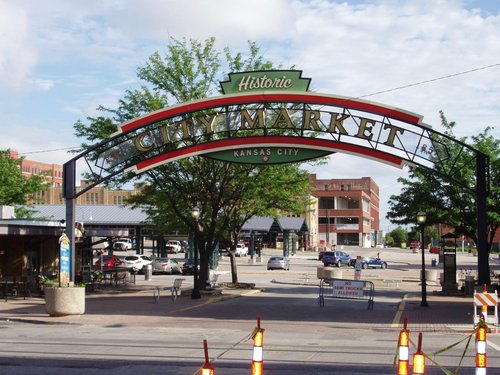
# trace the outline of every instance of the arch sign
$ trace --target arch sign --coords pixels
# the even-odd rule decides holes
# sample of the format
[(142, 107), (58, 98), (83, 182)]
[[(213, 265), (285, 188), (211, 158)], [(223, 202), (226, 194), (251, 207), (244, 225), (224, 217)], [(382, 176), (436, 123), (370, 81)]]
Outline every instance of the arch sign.
[[(87, 150), (64, 165), (64, 179), (68, 229), (74, 220), (71, 205), (75, 198), (95, 186), (123, 172), (143, 173), (160, 165), (192, 156), (201, 156), (234, 163), (269, 164), (300, 162), (339, 152), (360, 156), (401, 168), (405, 165), (426, 167), (453, 179), (453, 172), (470, 163), (476, 163), (478, 170), (475, 192), (481, 202), (486, 199), (486, 174), (487, 158), (471, 147), (436, 131), (422, 122), (422, 116), (408, 111), (369, 101), (335, 95), (322, 94), (309, 91), (310, 79), (302, 77), (302, 72), (294, 70), (275, 70), (231, 73), (228, 80), (220, 83), (223, 95), (182, 103), (153, 112), (121, 124), (110, 138)], [(84, 161), (96, 179), (77, 193), (75, 185), (77, 161)], [(447, 147), (450, 142), (465, 151), (451, 155)], [(484, 244), (486, 244), (486, 233), (484, 229)]]

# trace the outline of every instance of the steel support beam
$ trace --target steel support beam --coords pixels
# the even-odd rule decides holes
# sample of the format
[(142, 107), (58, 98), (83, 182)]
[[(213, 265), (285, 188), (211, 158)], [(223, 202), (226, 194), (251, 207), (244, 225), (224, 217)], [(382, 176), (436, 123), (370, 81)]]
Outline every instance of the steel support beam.
[(75, 283), (75, 255), (76, 251), (75, 244), (75, 218), (76, 180), (76, 161), (73, 159), (63, 165), (63, 191), (66, 204), (66, 233), (70, 241), (70, 283)]
[(489, 256), (487, 234), (486, 203), (488, 193), (487, 184), (487, 171), (488, 157), (484, 154), (480, 152), (476, 152), (476, 200), (477, 222), (477, 230), (478, 280), (479, 285), (490, 285), (489, 260)]

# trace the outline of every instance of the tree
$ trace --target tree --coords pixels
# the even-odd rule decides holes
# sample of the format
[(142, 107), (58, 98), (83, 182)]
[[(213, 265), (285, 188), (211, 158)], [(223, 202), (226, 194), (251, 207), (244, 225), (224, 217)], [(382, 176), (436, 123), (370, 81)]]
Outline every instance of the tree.
[(403, 228), (399, 226), (390, 232), (390, 236), (392, 240), (394, 245), (401, 246), (402, 243), (406, 243), (408, 238), (408, 236), (407, 231)]
[[(488, 233), (488, 243), (486, 249), (478, 249), (488, 254), (491, 248), (492, 242), (500, 222), (500, 140), (491, 135), (492, 128), (487, 127), (482, 133), (469, 139), (461, 138), (458, 143), (444, 137), (437, 139), (449, 152), (450, 158), (436, 165), (436, 172), (420, 167), (410, 168), (409, 178), (399, 178), (403, 186), (400, 194), (391, 196), (389, 203), (389, 210), (387, 216), (393, 223), (402, 224), (415, 224), (415, 216), (418, 211), (424, 211), (427, 215), (427, 225), (444, 224), (454, 228), (455, 234), (469, 236), (477, 245), (477, 219), (475, 190), (475, 156), (469, 149), (465, 149), (460, 143), (469, 143), (473, 147), (488, 156), (490, 160), (489, 179), (489, 193), (486, 212)], [(445, 135), (453, 138), (453, 129), (456, 125), (455, 122), (449, 122), (441, 111), (441, 122), (445, 131)], [(454, 168), (458, 161), (462, 168)], [(450, 178), (443, 177), (445, 174)]]
[[(307, 204), (311, 187), (306, 173), (300, 170), (298, 165), (260, 166), (231, 164), (201, 157), (173, 161), (149, 171), (143, 178), (146, 183), (142, 193), (129, 201), (132, 205), (145, 207), (157, 233), (170, 233), (175, 230), (197, 234), (200, 253), (200, 273), (199, 286), (204, 287), (208, 278), (208, 267), (210, 258), (219, 241), (230, 238), (232, 244), (230, 251), (233, 268), (233, 282), (238, 282), (234, 259), (237, 238), (242, 225), (253, 215), (275, 215), (279, 212), (302, 213)], [(138, 69), (138, 77), (144, 83), (139, 90), (127, 90), (116, 109), (100, 107), (103, 116), (87, 118), (87, 123), (80, 121), (75, 124), (76, 135), (92, 142), (103, 139), (116, 130), (116, 125), (171, 104), (219, 94), (219, 81), (227, 78), (221, 71), (221, 66), (227, 66), (230, 71), (253, 70), (263, 70), (272, 68), (273, 64), (263, 59), (255, 43), (250, 43), (247, 57), (240, 53), (233, 56), (228, 48), (224, 50), (224, 61), (214, 46), (216, 40), (212, 38), (203, 43), (192, 40), (171, 40), (164, 55), (156, 52), (149, 58), (144, 66)], [(200, 209), (199, 228), (191, 215), (191, 209), (196, 206)], [(85, 148), (90, 144), (85, 143), (81, 146)], [(124, 176), (122, 182), (131, 177)]]
[(22, 158), (12, 158), (9, 150), (0, 150), (0, 205), (5, 205), (16, 206), (16, 213), (24, 217), (29, 216), (29, 211), (26, 206), (30, 200), (34, 198), (34, 194), (39, 191), (44, 190), (47, 186), (44, 175), (35, 175), (28, 177), (23, 176), (21, 166)]

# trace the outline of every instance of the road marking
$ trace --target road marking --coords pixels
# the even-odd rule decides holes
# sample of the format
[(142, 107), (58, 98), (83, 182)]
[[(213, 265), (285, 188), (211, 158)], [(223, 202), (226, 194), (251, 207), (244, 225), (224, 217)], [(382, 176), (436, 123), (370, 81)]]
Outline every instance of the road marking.
[(500, 346), (497, 345), (493, 343), (489, 340), (487, 342), (488, 346), (490, 346), (497, 351), (500, 351)]
[(399, 303), (398, 308), (391, 325), (391, 328), (396, 328), (399, 326), (399, 322), (401, 318), (403, 311), (404, 311), (405, 301), (408, 295), (409, 294), (405, 294), (401, 302)]

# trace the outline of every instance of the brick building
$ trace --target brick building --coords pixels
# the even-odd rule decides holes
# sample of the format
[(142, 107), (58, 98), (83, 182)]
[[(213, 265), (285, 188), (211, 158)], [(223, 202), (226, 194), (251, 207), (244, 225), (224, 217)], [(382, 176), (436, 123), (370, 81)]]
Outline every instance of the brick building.
[[(35, 175), (45, 174), (49, 185), (47, 190), (37, 192), (30, 203), (53, 205), (54, 204), (63, 204), (64, 200), (62, 192), (63, 176), (63, 166), (59, 164), (52, 164), (23, 158), (20, 165), (23, 176), (28, 177)], [(77, 198), (76, 205), (123, 205), (129, 197), (138, 193), (142, 185), (140, 184), (134, 184), (133, 190), (110, 190), (104, 187), (95, 187)], [(10, 157), (16, 159), (20, 158), (18, 152), (10, 150)], [(79, 187), (77, 187), (77, 191), (86, 187), (88, 182), (82, 180)]]
[(379, 188), (373, 179), (366, 177), (358, 179), (318, 179), (316, 174), (311, 174), (310, 178), (314, 188), (312, 195), (318, 199), (318, 215), (319, 247), (330, 244), (370, 247), (375, 245), (374, 233), (379, 230), (380, 221), (379, 214)]

